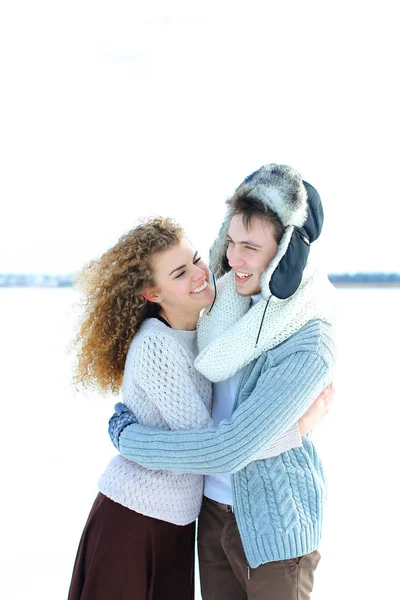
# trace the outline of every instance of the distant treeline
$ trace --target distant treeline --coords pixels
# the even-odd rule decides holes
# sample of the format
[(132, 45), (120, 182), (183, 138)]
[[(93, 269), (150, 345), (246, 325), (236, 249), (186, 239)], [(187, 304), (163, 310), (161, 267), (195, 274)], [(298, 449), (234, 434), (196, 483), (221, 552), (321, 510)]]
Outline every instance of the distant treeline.
[(381, 285), (387, 284), (388, 285), (396, 284), (400, 285), (400, 273), (365, 272), (358, 272), (360, 273), (348, 274), (329, 274), (328, 276), (331, 282), (336, 285), (358, 284)]
[(64, 275), (56, 274), (58, 275), (36, 274), (15, 274), (12, 273), (8, 274), (0, 274), (0, 287), (72, 287), (73, 283), (73, 278), (71, 274)]
[[(71, 287), (73, 284), (73, 278), (72, 274), (61, 275), (31, 274), (11, 274), (0, 274), (0, 287), (49, 287), (53, 288), (60, 287)], [(400, 285), (400, 273), (368, 272), (361, 272), (352, 274), (345, 273), (343, 274), (329, 274), (328, 276), (331, 282), (335, 285), (358, 285), (362, 284), (367, 285)]]

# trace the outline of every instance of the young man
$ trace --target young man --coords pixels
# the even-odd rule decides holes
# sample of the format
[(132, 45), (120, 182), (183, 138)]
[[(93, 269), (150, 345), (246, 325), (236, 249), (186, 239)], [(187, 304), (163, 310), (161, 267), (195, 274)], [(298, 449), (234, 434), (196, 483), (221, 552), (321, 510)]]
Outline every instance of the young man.
[(255, 460), (264, 446), (271, 443), (296, 422), (330, 381), (334, 358), (332, 335), (332, 288), (327, 279), (308, 264), (310, 245), (320, 235), (323, 219), (322, 207), (318, 193), (290, 167), (275, 164), (262, 167), (246, 179), (228, 202), (227, 214), (211, 252), (210, 268), (219, 279), (215, 304), (204, 315), (198, 325), (199, 354), (195, 367), (214, 383), (213, 419), (218, 425), (215, 429), (168, 432), (146, 428), (136, 424), (127, 426), (117, 435), (122, 455), (150, 469), (166, 469), (206, 474), (203, 506), (199, 519), (199, 557), (203, 599), (272, 600), (309, 599), (313, 584), (313, 574), (319, 560), (317, 548), (320, 540), (325, 490), (322, 466), (311, 439), (304, 436), (301, 446), (267, 460)]

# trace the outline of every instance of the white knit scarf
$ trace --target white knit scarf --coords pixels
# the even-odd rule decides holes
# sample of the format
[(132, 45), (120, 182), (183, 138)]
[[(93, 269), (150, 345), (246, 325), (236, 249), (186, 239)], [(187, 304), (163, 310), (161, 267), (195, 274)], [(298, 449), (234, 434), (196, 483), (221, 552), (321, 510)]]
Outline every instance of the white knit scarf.
[(308, 265), (304, 272), (302, 282), (296, 293), (286, 300), (279, 300), (271, 295), (263, 322), (257, 346), (256, 342), (263, 315), (268, 299), (263, 293), (263, 299), (249, 309), (251, 301), (249, 297), (240, 296), (235, 289), (234, 270), (227, 273), (218, 283), (217, 298), (212, 310), (206, 309), (198, 324), (198, 340), (199, 354), (195, 362), (195, 367), (212, 382), (222, 381), (230, 377), (263, 353), (283, 342), (299, 330), (308, 322), (314, 319), (319, 319), (331, 324), (333, 320), (334, 308), (334, 289), (325, 275)]

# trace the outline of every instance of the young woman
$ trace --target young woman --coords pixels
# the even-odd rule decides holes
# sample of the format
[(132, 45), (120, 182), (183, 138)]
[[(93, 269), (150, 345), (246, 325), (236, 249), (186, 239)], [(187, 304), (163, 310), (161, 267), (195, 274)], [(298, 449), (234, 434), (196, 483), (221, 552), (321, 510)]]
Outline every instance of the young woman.
[[(211, 427), (211, 383), (192, 366), (197, 353), (196, 326), (201, 310), (212, 303), (214, 297), (207, 266), (185, 237), (182, 228), (172, 220), (159, 217), (147, 220), (129, 232), (97, 261), (92, 261), (82, 274), (82, 282), (86, 293), (85, 314), (77, 340), (78, 356), (77, 382), (104, 391), (118, 392), (122, 387), (123, 401), (142, 424), (166, 430)], [(122, 600), (134, 598), (138, 600), (188, 600), (194, 597), (194, 524), (202, 503), (203, 479), (201, 475), (149, 470), (118, 455), (112, 459), (99, 481), (99, 491), (83, 533), (76, 558), (68, 600)], [(314, 422), (309, 413), (299, 427), (303, 435)], [(287, 450), (289, 435), (284, 442), (275, 441), (274, 454)], [(324, 407), (315, 409), (316, 422), (326, 412)], [(267, 447), (262, 457), (272, 456)]]

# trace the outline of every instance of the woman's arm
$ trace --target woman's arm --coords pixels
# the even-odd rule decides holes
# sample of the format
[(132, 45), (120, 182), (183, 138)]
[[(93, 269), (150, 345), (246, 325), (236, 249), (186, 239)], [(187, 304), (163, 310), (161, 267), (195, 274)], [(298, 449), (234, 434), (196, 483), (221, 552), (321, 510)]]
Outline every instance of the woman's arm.
[(317, 426), (321, 423), (330, 410), (333, 400), (334, 390), (332, 382), (330, 385), (326, 387), (302, 417), (298, 421), (299, 432), (302, 437), (306, 435)]
[(182, 345), (172, 336), (151, 333), (144, 337), (127, 362), (124, 378), (124, 394), (128, 393), (134, 396), (138, 385), (139, 386), (151, 411), (153, 404), (171, 430), (190, 429), (194, 427), (213, 427), (213, 422), (205, 402), (211, 403), (211, 385), (206, 381), (205, 387), (200, 392), (190, 374), (190, 370), (194, 369), (193, 364)]

